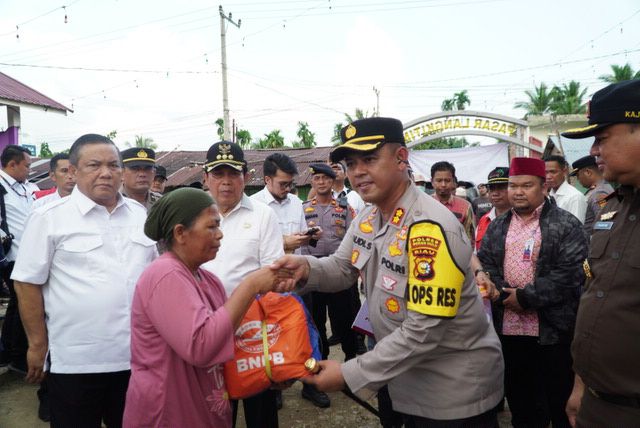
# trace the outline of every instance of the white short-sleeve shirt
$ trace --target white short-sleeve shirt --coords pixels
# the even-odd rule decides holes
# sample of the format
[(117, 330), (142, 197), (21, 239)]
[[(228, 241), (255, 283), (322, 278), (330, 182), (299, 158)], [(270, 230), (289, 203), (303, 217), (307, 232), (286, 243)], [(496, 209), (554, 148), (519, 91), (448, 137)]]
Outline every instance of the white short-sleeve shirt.
[(4, 198), (7, 224), (10, 232), (14, 237), (12, 245), (7, 257), (7, 261), (15, 261), (22, 238), (25, 222), (31, 211), (33, 203), (35, 199), (34, 192), (39, 189), (35, 184), (27, 182), (23, 183), (18, 182), (12, 177), (4, 171), (0, 170), (0, 184), (6, 191)]
[(241, 201), (225, 216), (221, 216), (221, 228), (224, 235), (216, 258), (202, 265), (202, 267), (218, 276), (221, 280), (228, 297), (241, 281), (245, 275), (269, 264), (284, 255), (282, 235), (274, 212), (264, 204), (243, 195)]
[(275, 199), (265, 186), (262, 190), (252, 195), (251, 199), (260, 201), (265, 204), (275, 212), (279, 224), (283, 235), (291, 235), (302, 232), (307, 231), (307, 226), (303, 210), (302, 201), (296, 196), (288, 193), (287, 198), (280, 203)]
[(100, 373), (128, 370), (130, 366), (130, 318), (131, 304), (136, 282), (144, 269), (157, 255), (155, 242), (144, 235), (143, 229), (147, 211), (138, 203), (119, 196), (117, 205), (110, 214), (105, 207), (95, 203), (76, 188), (71, 195), (34, 210), (28, 219), (12, 276), (17, 281), (42, 285), (52, 373)]

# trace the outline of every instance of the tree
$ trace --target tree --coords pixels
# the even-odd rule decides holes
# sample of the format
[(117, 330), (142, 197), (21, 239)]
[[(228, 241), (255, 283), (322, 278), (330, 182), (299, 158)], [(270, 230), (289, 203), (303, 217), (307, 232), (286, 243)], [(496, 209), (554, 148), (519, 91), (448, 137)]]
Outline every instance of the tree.
[(412, 150), (446, 149), (457, 148), (470, 147), (474, 147), (479, 146), (479, 143), (470, 143), (463, 137), (448, 137), (446, 138), (441, 138), (429, 141), (412, 147)]
[(538, 87), (534, 86), (533, 91), (527, 89), (525, 92), (530, 101), (521, 101), (516, 103), (513, 107), (527, 110), (526, 111), (525, 118), (530, 115), (542, 115), (548, 113), (550, 109), (553, 97), (546, 84), (542, 82)]
[(117, 130), (113, 130), (106, 134), (106, 137), (113, 141), (117, 136)]
[(53, 153), (51, 151), (47, 142), (43, 142), (42, 144), (41, 142), (40, 149), (39, 158), (43, 159), (46, 158), (51, 158), (53, 157)]
[(462, 91), (455, 93), (452, 98), (446, 99), (442, 102), (441, 107), (442, 111), (465, 110), (466, 106), (470, 105), (471, 102), (467, 90), (462, 90)]
[(292, 146), (295, 148), (312, 148), (316, 146), (315, 133), (311, 132), (309, 128), (309, 124), (306, 122), (299, 121), (298, 126), (297, 135), (300, 140), (293, 142)]
[(550, 93), (553, 99), (550, 105), (550, 111), (554, 114), (560, 115), (575, 114), (585, 114), (587, 109), (584, 99), (588, 88), (580, 89), (580, 83), (572, 80), (568, 84), (564, 84), (561, 86), (554, 86)]
[(135, 137), (135, 141), (133, 145), (129, 142), (124, 143), (127, 147), (146, 148), (154, 150), (157, 149), (157, 144), (154, 143), (152, 138), (146, 137), (141, 136), (143, 135), (136, 135)]
[(217, 129), (216, 131), (218, 136), (220, 140), (223, 140), (224, 138), (224, 120), (223, 118), (219, 118), (214, 122), (217, 127)]
[(249, 131), (241, 129), (236, 130), (236, 142), (244, 149), (248, 149), (251, 145), (252, 137)]
[(257, 149), (270, 149), (284, 147), (284, 137), (280, 134), (282, 130), (276, 129), (267, 134), (261, 139), (256, 143), (252, 145), (252, 148)]
[(624, 81), (631, 80), (640, 79), (640, 70), (634, 72), (631, 66), (628, 63), (622, 66), (615, 65), (611, 65), (612, 74), (604, 75), (600, 75), (599, 79), (605, 82), (612, 83), (616, 83)]

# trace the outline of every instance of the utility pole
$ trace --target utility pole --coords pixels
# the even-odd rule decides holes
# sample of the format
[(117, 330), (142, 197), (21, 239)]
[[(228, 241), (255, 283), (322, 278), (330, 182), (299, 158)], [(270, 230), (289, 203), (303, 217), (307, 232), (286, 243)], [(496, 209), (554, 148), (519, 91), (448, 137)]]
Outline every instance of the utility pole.
[(374, 86), (373, 85), (373, 90), (376, 96), (376, 107), (375, 116), (378, 117), (379, 117), (380, 113), (379, 106), (379, 97), (380, 91)]
[(236, 23), (232, 20), (232, 16), (231, 12), (227, 17), (224, 13), (222, 5), (220, 5), (219, 8), (221, 35), (221, 62), (222, 74), (223, 96), (223, 120), (224, 122), (223, 127), (224, 133), (222, 138), (226, 141), (231, 141), (231, 135), (228, 98), (227, 79), (226, 43), (226, 21), (227, 21), (240, 29), (241, 19)]

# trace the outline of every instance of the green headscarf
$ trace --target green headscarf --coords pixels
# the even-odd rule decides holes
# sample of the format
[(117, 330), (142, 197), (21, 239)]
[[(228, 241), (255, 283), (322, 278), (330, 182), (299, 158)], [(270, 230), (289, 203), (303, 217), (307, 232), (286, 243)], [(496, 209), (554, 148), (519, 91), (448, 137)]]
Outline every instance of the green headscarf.
[(144, 233), (151, 239), (158, 241), (163, 239), (168, 243), (172, 236), (174, 226), (180, 224), (187, 225), (191, 223), (204, 209), (209, 207), (215, 203), (212, 197), (206, 192), (202, 190), (193, 188), (181, 188), (170, 192), (158, 200), (150, 209), (144, 228)]

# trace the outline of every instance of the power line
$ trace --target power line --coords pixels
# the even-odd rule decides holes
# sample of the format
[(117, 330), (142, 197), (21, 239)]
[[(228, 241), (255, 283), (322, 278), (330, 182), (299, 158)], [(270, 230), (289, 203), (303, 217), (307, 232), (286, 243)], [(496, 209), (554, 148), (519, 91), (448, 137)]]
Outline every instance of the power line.
[(166, 74), (167, 76), (171, 74), (218, 74), (218, 71), (187, 70), (178, 70), (166, 69), (162, 70), (158, 69), (130, 69), (110, 68), (88, 67), (74, 67), (47, 65), (25, 64), (16, 64), (0, 62), (0, 65), (11, 67), (18, 67), (41, 68), (47, 69), (68, 70), (82, 71), (101, 72), (137, 73), (156, 74)]

